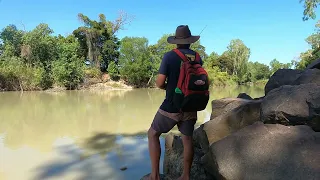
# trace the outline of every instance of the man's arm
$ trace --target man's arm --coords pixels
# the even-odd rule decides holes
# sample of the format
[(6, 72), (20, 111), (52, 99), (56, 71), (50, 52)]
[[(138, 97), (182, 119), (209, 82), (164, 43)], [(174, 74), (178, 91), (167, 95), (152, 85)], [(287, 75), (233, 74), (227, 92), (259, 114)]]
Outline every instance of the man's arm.
[(156, 86), (161, 89), (165, 90), (166, 88), (166, 81), (165, 83), (166, 79), (166, 75), (162, 74), (158, 74), (158, 76), (156, 82)]

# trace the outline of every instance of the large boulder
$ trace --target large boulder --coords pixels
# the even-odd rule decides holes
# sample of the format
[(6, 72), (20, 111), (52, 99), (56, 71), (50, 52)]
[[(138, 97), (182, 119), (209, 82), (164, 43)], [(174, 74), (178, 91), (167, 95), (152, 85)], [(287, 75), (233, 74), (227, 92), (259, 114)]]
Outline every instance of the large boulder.
[(209, 149), (210, 144), (220, 140), (234, 132), (244, 127), (252, 124), (255, 122), (260, 120), (260, 106), (262, 99), (260, 100), (254, 100), (248, 101), (244, 103), (238, 107), (207, 122), (201, 125), (199, 128), (195, 129), (193, 136), (194, 140), (194, 146), (201, 150), (203, 153), (207, 153)]
[(312, 83), (320, 84), (320, 69), (307, 69), (309, 70), (305, 70), (292, 84), (292, 85), (296, 85)]
[(219, 116), (225, 114), (230, 111), (248, 102), (250, 102), (250, 100), (238, 98), (225, 98), (221, 99), (213, 100), (211, 103), (212, 109), (212, 113), (210, 119), (214, 119), (214, 118)]
[(203, 127), (203, 131), (206, 135), (208, 140), (209, 145), (205, 145), (206, 141), (199, 140), (199, 143), (202, 143), (201, 147), (206, 147), (215, 142), (244, 127), (252, 124), (255, 122), (260, 120), (260, 107), (262, 100), (252, 100), (232, 110), (227, 113), (217, 117), (212, 120), (205, 123), (204, 123)]
[[(171, 133), (169, 133), (166, 138), (165, 141), (165, 153), (163, 166), (164, 174), (167, 178), (176, 179), (181, 176), (183, 169), (183, 146), (182, 141), (180, 136), (174, 135)], [(192, 165), (191, 170), (190, 178), (192, 179), (203, 180), (211, 180), (212, 176), (206, 172), (205, 173), (205, 169), (202, 165), (201, 162), (201, 158), (204, 154), (201, 149), (200, 150), (196, 144), (195, 143), (194, 150), (194, 156)]]
[(284, 85), (291, 85), (296, 79), (300, 77), (300, 76), (303, 72), (302, 70), (284, 69), (279, 69), (271, 76), (265, 87), (265, 95), (267, 95), (271, 90), (275, 89)]
[(309, 127), (304, 125), (298, 126), (285, 126), (278, 124), (263, 124), (261, 121), (246, 127), (211, 145), (208, 153), (202, 157), (203, 164), (206, 169), (215, 179), (228, 180), (253, 179), (265, 180), (274, 179), (288, 180), (297, 179), (313, 180), (320, 179), (320, 133), (315, 132)]
[(320, 69), (320, 58), (314, 61), (310, 64), (308, 65), (306, 69), (312, 69), (317, 68), (315, 69)]
[(269, 92), (267, 96), (263, 100), (261, 106), (261, 121), (265, 123), (274, 123), (286, 125), (308, 125), (312, 127), (316, 131), (320, 131), (320, 85), (309, 83), (311, 84), (305, 84), (293, 86), (287, 85), (281, 87), (273, 90)]

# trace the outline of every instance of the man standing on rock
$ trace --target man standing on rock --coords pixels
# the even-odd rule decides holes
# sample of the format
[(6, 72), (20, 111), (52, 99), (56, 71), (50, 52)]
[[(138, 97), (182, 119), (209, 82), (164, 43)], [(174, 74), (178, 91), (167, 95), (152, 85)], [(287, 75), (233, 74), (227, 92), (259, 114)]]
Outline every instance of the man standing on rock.
[(171, 44), (176, 44), (178, 49), (181, 53), (173, 51), (167, 52), (163, 57), (156, 82), (157, 87), (166, 91), (166, 97), (155, 116), (148, 132), (149, 150), (152, 167), (152, 171), (148, 179), (156, 180), (160, 180), (159, 171), (159, 163), (161, 152), (159, 138), (162, 133), (168, 133), (176, 124), (181, 133), (184, 149), (183, 172), (180, 178), (182, 180), (190, 180), (190, 172), (193, 159), (193, 140), (192, 136), (195, 124), (197, 120), (197, 111), (191, 112), (181, 112), (173, 103), (173, 98), (177, 85), (179, 79), (180, 69), (182, 59), (180, 58), (182, 53), (189, 59), (195, 60), (198, 54), (201, 66), (203, 63), (198, 53), (190, 49), (190, 44), (196, 42), (201, 36), (192, 36), (188, 26), (186, 25), (182, 25), (177, 27), (175, 36), (168, 37), (167, 42)]

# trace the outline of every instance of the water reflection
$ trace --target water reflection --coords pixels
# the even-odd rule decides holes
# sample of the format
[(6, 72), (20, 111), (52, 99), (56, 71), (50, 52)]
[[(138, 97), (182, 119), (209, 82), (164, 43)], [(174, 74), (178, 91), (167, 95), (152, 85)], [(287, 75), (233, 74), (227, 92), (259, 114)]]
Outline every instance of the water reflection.
[[(65, 179), (138, 179), (143, 175), (149, 173), (150, 167), (147, 144), (146, 132), (149, 127), (153, 117), (165, 95), (163, 91), (152, 89), (142, 89), (130, 91), (116, 91), (90, 92), (72, 91), (56, 93), (36, 92), (26, 92), (22, 94), (18, 92), (10, 92), (0, 93), (0, 135), (0, 175), (0, 179)], [(263, 96), (263, 88), (238, 87), (234, 88), (212, 89), (210, 100), (225, 97), (235, 97), (241, 92), (245, 92), (254, 97)], [(211, 106), (210, 104), (205, 111), (199, 112), (199, 119), (197, 126), (210, 118)], [(123, 166), (129, 167), (126, 171), (119, 170)], [(162, 148), (164, 142), (161, 138)]]

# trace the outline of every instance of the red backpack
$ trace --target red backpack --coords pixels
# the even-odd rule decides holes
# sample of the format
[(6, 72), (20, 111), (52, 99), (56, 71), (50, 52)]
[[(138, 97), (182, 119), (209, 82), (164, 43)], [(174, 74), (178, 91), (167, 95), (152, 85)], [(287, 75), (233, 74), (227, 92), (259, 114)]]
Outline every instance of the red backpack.
[(204, 68), (200, 65), (200, 55), (196, 52), (195, 60), (189, 59), (181, 52), (177, 48), (172, 50), (182, 59), (182, 63), (180, 69), (179, 79), (173, 98), (173, 104), (179, 109), (183, 112), (188, 112), (201, 111), (205, 109), (208, 103), (209, 99), (209, 80), (208, 75)]

